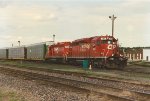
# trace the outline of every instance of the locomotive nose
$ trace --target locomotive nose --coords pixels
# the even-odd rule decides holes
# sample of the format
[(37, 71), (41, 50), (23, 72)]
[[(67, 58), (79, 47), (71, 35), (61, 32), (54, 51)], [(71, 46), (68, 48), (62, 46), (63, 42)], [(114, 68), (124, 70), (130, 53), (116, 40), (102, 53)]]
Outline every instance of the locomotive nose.
[(110, 44), (107, 46), (107, 49), (111, 50), (116, 48), (116, 45)]
[(110, 43), (107, 47), (107, 49), (112, 49), (112, 45)]

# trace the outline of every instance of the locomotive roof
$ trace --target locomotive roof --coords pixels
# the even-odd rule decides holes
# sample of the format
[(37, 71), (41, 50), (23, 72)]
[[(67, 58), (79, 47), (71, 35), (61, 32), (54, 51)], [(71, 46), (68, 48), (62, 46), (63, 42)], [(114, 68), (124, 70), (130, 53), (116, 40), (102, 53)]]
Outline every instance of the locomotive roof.
[(100, 39), (101, 40), (111, 40), (109, 39), (113, 40), (117, 40), (112, 36), (106, 36), (108, 35), (104, 36), (98, 36), (92, 39), (92, 41), (95, 41)]
[(60, 42), (56, 43), (61, 45), (62, 44), (72, 43), (70, 42)]
[(58, 43), (50, 45), (51, 46), (62, 46), (66, 44), (70, 44), (72, 42), (58, 42)]
[(94, 41), (101, 39), (102, 40), (101, 38), (107, 38), (105, 39), (112, 38), (113, 40), (117, 40), (112, 36), (111, 36), (105, 35), (107, 36), (97, 36), (86, 38), (78, 39), (71, 42), (74, 43), (82, 43), (91, 42), (91, 40)]
[(71, 42), (73, 43), (84, 43), (89, 42), (94, 38), (98, 36), (93, 36), (95, 37), (86, 38), (78, 39)]

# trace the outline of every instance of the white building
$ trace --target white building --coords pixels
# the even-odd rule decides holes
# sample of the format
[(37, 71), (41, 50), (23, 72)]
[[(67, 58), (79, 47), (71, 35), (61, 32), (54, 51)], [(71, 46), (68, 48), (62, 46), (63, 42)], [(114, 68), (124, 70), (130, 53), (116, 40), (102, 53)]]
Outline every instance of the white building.
[(150, 61), (150, 48), (144, 48), (143, 51), (143, 60), (146, 61), (144, 60), (149, 61)]

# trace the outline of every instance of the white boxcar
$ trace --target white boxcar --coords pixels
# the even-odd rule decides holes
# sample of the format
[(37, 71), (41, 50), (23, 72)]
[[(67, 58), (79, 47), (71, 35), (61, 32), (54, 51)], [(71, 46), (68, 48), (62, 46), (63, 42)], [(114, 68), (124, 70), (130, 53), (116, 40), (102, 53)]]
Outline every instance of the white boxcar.
[(8, 55), (8, 59), (25, 59), (26, 57), (26, 48), (23, 46), (19, 47), (13, 47), (8, 49), (8, 53), (9, 51)]
[(150, 61), (150, 48), (146, 48), (144, 49), (143, 50), (143, 60)]
[(8, 57), (8, 49), (0, 49), (0, 59), (7, 59)]

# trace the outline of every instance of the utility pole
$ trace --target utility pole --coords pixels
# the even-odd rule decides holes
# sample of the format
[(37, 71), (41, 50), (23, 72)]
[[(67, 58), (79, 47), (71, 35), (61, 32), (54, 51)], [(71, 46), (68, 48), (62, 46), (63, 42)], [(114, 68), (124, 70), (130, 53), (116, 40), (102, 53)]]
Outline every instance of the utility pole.
[(114, 20), (118, 17), (116, 17), (113, 15), (108, 17), (112, 20), (112, 36), (114, 36)]
[(53, 34), (53, 42), (55, 42), (55, 34)]
[(20, 47), (20, 41), (18, 41), (19, 45)]

